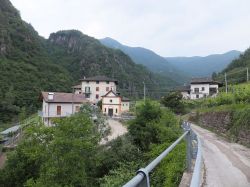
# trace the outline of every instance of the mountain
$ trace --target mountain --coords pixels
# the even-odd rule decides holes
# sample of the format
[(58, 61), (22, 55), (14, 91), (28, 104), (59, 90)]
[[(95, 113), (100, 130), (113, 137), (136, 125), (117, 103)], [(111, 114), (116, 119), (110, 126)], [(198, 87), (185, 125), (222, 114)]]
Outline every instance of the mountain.
[(216, 79), (220, 81), (224, 81), (224, 76), (226, 72), (228, 84), (233, 83), (237, 83), (246, 82), (247, 78), (247, 67), (249, 71), (248, 73), (250, 73), (250, 48), (248, 48), (245, 52), (240, 55), (239, 58), (238, 58), (234, 60), (220, 73), (215, 76)]
[(234, 50), (233, 50), (223, 54), (215, 54), (203, 57), (198, 56), (190, 57), (166, 57), (165, 59), (172, 65), (178, 68), (184, 72), (185, 72), (193, 77), (211, 76), (213, 72), (219, 72), (223, 70), (229, 64), (235, 59), (239, 57), (241, 52)]
[(45, 45), (45, 39), (41, 38), (33, 28), (31, 25), (21, 20), (19, 13), (8, 0), (0, 0), (0, 26), (1, 30), (0, 35), (0, 124), (16, 117), (19, 112), (24, 110), (24, 106), (28, 112), (33, 112), (38, 108), (39, 104), (38, 100), (39, 92), (43, 90), (66, 91), (71, 85), (72, 79), (68, 71), (52, 62), (47, 52)]
[(179, 69), (168, 62), (165, 58), (160, 56), (152, 51), (151, 50), (140, 47), (130, 47), (122, 44), (115, 40), (111, 38), (107, 37), (107, 38), (100, 39), (100, 42), (104, 45), (111, 48), (120, 50), (127, 54), (135, 63), (144, 65), (152, 71), (158, 73), (159, 73), (163, 76), (169, 79), (169, 78), (174, 80), (178, 82), (178, 83), (182, 83), (186, 81), (189, 77), (183, 74)]
[(153, 73), (143, 66), (135, 64), (127, 55), (120, 51), (108, 48), (104, 46), (97, 40), (74, 30), (56, 32), (51, 34), (47, 40), (39, 36), (32, 26), (22, 20), (19, 13), (8, 0), (0, 0), (0, 26), (1, 30), (0, 35), (0, 124), (11, 120), (15, 121), (19, 113), (34, 112), (38, 109), (40, 103), (38, 99), (40, 91), (44, 90), (53, 91), (71, 91), (71, 86), (77, 83), (79, 79), (85, 76), (104, 75), (116, 78), (119, 82), (119, 88), (123, 94), (135, 96), (141, 96), (142, 92), (143, 82), (147, 85), (147, 89), (157, 89), (160, 87), (168, 87), (176, 84), (174, 80), (166, 79)]
[(145, 67), (134, 63), (131, 58), (121, 51), (109, 48), (102, 45), (99, 41), (80, 32), (75, 30), (69, 30), (67, 31), (60, 31), (51, 34), (47, 42), (48, 44), (48, 51), (56, 64), (59, 64), (71, 72), (74, 79), (79, 79), (79, 77), (100, 75), (104, 75), (115, 78), (119, 81), (119, 88), (121, 92), (125, 94), (129, 92), (130, 94), (133, 93), (132, 95), (142, 91), (143, 83), (144, 81), (146, 83), (148, 89), (153, 89), (160, 88), (160, 86), (167, 87), (176, 85), (176, 82), (170, 79), (165, 79), (161, 76), (151, 72)]

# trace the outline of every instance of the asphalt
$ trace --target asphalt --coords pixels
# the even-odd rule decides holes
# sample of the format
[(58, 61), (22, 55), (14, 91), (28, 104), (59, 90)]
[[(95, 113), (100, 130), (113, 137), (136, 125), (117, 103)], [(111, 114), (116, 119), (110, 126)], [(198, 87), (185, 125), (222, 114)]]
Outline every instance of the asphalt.
[(231, 143), (218, 136), (210, 131), (207, 130), (195, 125), (192, 125), (192, 128), (200, 138), (202, 143), (202, 150), (205, 168), (205, 173), (204, 177), (203, 186), (214, 187), (250, 187), (250, 149), (241, 145), (235, 143)]

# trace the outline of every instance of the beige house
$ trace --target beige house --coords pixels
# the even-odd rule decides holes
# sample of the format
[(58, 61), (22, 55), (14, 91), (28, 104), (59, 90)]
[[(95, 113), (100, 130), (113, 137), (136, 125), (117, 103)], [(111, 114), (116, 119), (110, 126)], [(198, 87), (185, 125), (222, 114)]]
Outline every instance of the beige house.
[(94, 104), (98, 104), (96, 103), (101, 100), (103, 95), (104, 95), (111, 90), (113, 90), (116, 94), (116, 88), (118, 83), (117, 80), (103, 76), (96, 76), (92, 77), (80, 79), (80, 85), (77, 85), (73, 87), (75, 94), (83, 94), (87, 100)]
[(85, 99), (85, 97), (81, 94), (64, 93), (60, 92), (42, 92), (40, 97), (43, 102), (42, 107), (42, 111), (39, 112), (39, 114), (42, 118), (42, 122), (43, 121), (45, 125), (49, 126), (53, 125), (53, 119), (57, 118), (66, 117), (71, 115), (79, 111), (82, 104), (84, 103), (88, 103), (89, 101)]
[(102, 96), (102, 110), (104, 114), (111, 116), (118, 116), (125, 112), (129, 111), (129, 107), (130, 103), (128, 102), (131, 101), (127, 98), (121, 96), (116, 93), (112, 90), (109, 91), (109, 92)]

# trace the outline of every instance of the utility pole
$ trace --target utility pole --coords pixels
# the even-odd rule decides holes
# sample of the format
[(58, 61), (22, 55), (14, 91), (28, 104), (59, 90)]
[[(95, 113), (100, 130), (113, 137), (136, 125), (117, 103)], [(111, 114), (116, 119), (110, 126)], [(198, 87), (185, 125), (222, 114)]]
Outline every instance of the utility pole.
[(247, 83), (249, 81), (249, 77), (248, 66), (247, 69)]
[(228, 91), (227, 78), (226, 72), (225, 74), (225, 80), (226, 92), (227, 94)]
[(145, 103), (146, 91), (145, 82), (143, 80), (144, 89), (143, 87), (144, 93), (144, 101)]

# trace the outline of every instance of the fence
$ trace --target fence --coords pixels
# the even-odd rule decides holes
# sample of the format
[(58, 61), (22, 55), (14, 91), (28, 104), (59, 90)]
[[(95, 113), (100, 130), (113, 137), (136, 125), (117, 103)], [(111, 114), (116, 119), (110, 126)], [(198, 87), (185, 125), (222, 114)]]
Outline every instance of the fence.
[(192, 162), (192, 158), (196, 158), (194, 169), (190, 186), (193, 187), (199, 187), (201, 182), (202, 159), (201, 144), (200, 140), (192, 130), (189, 123), (185, 122), (184, 122), (182, 126), (185, 131), (173, 144), (164, 151), (156, 158), (144, 168), (138, 170), (136, 176), (126, 183), (123, 187), (150, 187), (150, 177), (149, 175), (152, 170), (165, 158), (172, 149), (174, 149), (177, 144), (186, 137), (187, 147), (186, 161), (187, 163), (187, 171), (191, 173)]

